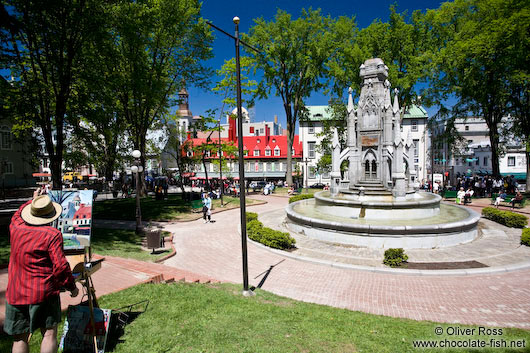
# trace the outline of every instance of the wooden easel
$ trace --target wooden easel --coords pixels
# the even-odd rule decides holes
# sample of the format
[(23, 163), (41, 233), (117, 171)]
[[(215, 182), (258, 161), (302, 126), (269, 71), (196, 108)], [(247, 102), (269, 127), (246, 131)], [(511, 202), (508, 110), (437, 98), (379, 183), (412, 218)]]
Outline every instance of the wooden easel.
[(86, 290), (90, 316), (91, 335), (94, 343), (94, 352), (98, 353), (97, 342), (95, 330), (94, 309), (99, 307), (95, 293), (95, 290), (91, 276), (100, 269), (103, 259), (95, 261), (91, 261), (91, 249), (88, 247), (82, 250), (65, 250), (66, 257), (74, 274), (78, 274), (75, 281), (81, 283)]

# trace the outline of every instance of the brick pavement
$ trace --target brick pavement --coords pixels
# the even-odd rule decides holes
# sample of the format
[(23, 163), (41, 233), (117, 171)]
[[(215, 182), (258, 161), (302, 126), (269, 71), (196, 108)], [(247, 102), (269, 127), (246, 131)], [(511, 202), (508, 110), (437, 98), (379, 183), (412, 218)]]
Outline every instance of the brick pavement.
[[(461, 276), (422, 276), (380, 273), (340, 268), (300, 261), (274, 253), (249, 242), (248, 251), (250, 284), (256, 286), (263, 279), (260, 275), (275, 265), (261, 288), (277, 294), (299, 300), (376, 314), (420, 320), (468, 324), (477, 324), (530, 329), (530, 269), (503, 273)], [(165, 261), (166, 265), (190, 270), (223, 281), (242, 283), (241, 242), (238, 230), (239, 210), (232, 210), (214, 215), (215, 223), (205, 224), (199, 221), (167, 225), (166, 229), (173, 232), (177, 255)], [(267, 200), (269, 204), (250, 207), (250, 211), (261, 213), (284, 207), (287, 203), (287, 198), (256, 196)]]

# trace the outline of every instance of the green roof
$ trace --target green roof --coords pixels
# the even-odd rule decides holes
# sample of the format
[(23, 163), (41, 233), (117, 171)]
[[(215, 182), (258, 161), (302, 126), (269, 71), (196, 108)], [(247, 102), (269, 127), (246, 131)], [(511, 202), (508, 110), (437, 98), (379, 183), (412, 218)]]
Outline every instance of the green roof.
[(407, 119), (420, 118), (428, 118), (428, 115), (426, 111), (422, 106), (412, 105), (411, 105), (404, 115), (403, 118)]
[[(317, 105), (313, 106), (307, 106), (308, 111), (308, 115), (307, 120), (310, 121), (318, 121), (331, 119), (331, 113), (327, 111), (329, 106), (325, 105)], [(405, 119), (415, 119), (428, 118), (428, 115), (426, 111), (422, 106), (412, 105), (405, 113), (403, 117)]]
[(307, 106), (308, 112), (309, 110), (307, 120), (312, 121), (318, 121), (331, 119), (331, 115), (328, 111), (328, 105), (319, 105), (317, 106)]

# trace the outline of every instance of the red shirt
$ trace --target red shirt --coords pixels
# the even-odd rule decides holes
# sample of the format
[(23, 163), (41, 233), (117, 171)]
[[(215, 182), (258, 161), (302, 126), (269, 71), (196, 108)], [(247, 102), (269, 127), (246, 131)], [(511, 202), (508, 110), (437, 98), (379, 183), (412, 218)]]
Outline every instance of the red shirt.
[(8, 304), (16, 305), (36, 304), (42, 302), (50, 296), (59, 294), (60, 288), (74, 289), (75, 283), (68, 263), (64, 255), (62, 234), (59, 230), (50, 226), (33, 226), (25, 223), (21, 216), (22, 209), (32, 201), (28, 201), (18, 209), (12, 218), (10, 225), (10, 235), (11, 251), (8, 272), (8, 283), (6, 297)]

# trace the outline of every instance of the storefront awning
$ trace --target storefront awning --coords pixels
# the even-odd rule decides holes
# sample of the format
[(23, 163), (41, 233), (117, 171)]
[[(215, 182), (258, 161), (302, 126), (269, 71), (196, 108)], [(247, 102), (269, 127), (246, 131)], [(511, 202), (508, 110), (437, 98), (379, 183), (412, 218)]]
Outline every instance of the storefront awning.
[(51, 177), (51, 174), (49, 173), (33, 173), (32, 176), (35, 177)]
[(511, 173), (507, 172), (508, 173), (502, 173), (501, 171), (501, 175), (504, 176), (511, 176), (513, 175), (515, 179), (520, 180), (525, 180), (526, 178), (526, 173), (524, 172), (515, 173)]

